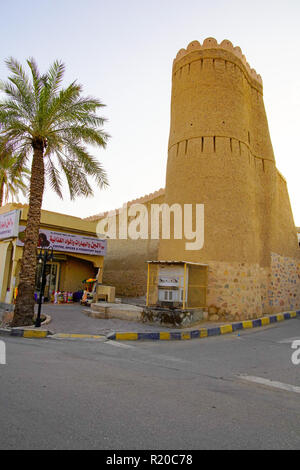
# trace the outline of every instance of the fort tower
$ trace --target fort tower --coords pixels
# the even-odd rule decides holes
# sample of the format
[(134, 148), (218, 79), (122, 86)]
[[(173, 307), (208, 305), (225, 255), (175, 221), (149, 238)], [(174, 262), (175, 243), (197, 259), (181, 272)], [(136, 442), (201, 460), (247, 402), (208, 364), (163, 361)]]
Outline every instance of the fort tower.
[[(233, 47), (230, 41), (224, 40), (219, 45), (214, 38), (208, 38), (201, 44), (197, 41), (191, 42), (186, 49), (181, 49), (174, 60), (172, 78), (171, 118), (165, 196), (165, 204), (204, 204), (205, 216), (205, 236), (204, 247), (198, 251), (185, 250), (185, 240), (160, 240), (158, 258), (162, 260), (181, 260), (207, 263), (209, 267), (208, 294), (208, 303), (231, 313), (240, 312), (243, 318), (294, 306), (297, 295), (289, 289), (289, 284), (299, 273), (299, 247), (285, 180), (276, 168), (263, 99), (262, 79), (248, 64), (239, 47)], [(274, 266), (280, 266), (281, 277), (276, 289), (281, 285), (280, 296), (274, 291), (273, 284), (278, 269)]]

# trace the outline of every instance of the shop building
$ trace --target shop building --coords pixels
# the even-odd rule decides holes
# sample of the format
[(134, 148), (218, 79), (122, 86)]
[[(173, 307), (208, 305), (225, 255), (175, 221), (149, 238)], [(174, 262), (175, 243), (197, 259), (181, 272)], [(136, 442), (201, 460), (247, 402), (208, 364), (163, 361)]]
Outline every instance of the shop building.
[[(106, 240), (100, 240), (96, 235), (96, 224), (80, 218), (58, 213), (42, 210), (39, 241), (38, 254), (42, 246), (53, 250), (53, 259), (46, 264), (46, 273), (45, 300), (53, 300), (53, 293), (58, 291), (72, 293), (83, 290), (83, 280), (97, 277), (99, 283), (102, 282), (104, 258), (106, 251)], [(28, 206), (19, 204), (11, 203), (0, 208), (0, 304), (12, 304), (17, 291), (21, 260), (22, 259), (24, 238), (28, 211)], [(37, 262), (36, 281), (36, 292), (40, 289), (41, 264)]]

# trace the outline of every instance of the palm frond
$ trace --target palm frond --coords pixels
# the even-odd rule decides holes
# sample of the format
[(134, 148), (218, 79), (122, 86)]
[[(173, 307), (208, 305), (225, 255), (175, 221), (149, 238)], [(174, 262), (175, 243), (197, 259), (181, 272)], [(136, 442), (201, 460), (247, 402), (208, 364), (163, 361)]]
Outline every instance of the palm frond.
[(5, 145), (5, 142), (0, 138), (0, 185), (3, 190), (4, 188), (5, 196), (5, 202), (8, 202), (9, 196), (14, 200), (18, 200), (18, 193), (21, 192), (25, 196), (27, 192), (29, 184), (29, 179), (30, 172), (25, 166), (21, 165), (17, 157), (13, 153), (13, 146), (9, 145)]
[(64, 174), (68, 184), (71, 198), (78, 196), (88, 196), (93, 194), (93, 184), (104, 188), (108, 183), (106, 173), (99, 161), (89, 153), (86, 146), (90, 145), (105, 148), (109, 138), (102, 128), (106, 120), (97, 113), (104, 105), (99, 99), (82, 96), (82, 86), (75, 81), (65, 88), (61, 87), (65, 69), (63, 62), (56, 60), (44, 74), (40, 73), (34, 58), (27, 59), (27, 64), (31, 73), (27, 76), (21, 64), (13, 58), (9, 58), (6, 62), (11, 74), (6, 82), (2, 82), (0, 86), (5, 95), (5, 99), (0, 100), (0, 135), (7, 146), (9, 142), (13, 146), (15, 159), (11, 176), (17, 178), (19, 170), (25, 167), (34, 147), (34, 143), (39, 141), (43, 142), (43, 155), (45, 159), (45, 174), (51, 188), (62, 198), (62, 184)]
[(103, 187), (108, 185), (107, 175), (105, 171), (102, 166), (97, 159), (92, 157), (85, 149), (84, 147), (69, 142), (66, 146), (67, 151), (69, 152), (68, 155), (72, 157), (72, 159), (78, 168), (81, 168), (81, 171), (92, 177), (96, 180), (99, 187)]
[(58, 170), (53, 164), (53, 163), (49, 158), (48, 160), (45, 169), (45, 173), (51, 188), (52, 188), (61, 199), (63, 198), (62, 191), (62, 183), (59, 171)]
[(43, 85), (39, 70), (35, 61), (34, 58), (27, 59), (27, 63), (30, 68), (32, 76), (32, 80), (35, 98), (36, 107), (37, 109), (40, 93)]

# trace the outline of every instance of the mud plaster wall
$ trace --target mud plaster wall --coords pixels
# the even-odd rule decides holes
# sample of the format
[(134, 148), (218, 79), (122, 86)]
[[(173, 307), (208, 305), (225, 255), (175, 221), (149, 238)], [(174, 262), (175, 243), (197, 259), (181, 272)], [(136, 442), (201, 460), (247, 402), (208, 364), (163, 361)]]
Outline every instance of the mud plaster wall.
[[(274, 266), (272, 253), (277, 253), (287, 282), (289, 276), (294, 276), (294, 268), (300, 260), (296, 232), (285, 181), (276, 168), (263, 100), (262, 82), (230, 44), (219, 45), (210, 37), (203, 48), (197, 41), (178, 54), (173, 66), (170, 137), (166, 179), (165, 202), (170, 205), (176, 203), (204, 203), (205, 215), (205, 237), (203, 250), (197, 251), (185, 250), (185, 240), (160, 240), (158, 258), (162, 259), (183, 260), (208, 263), (210, 267), (208, 283), (208, 305), (214, 304), (231, 312), (240, 312), (243, 318), (298, 304), (300, 296), (299, 284), (295, 283), (292, 294), (288, 288), (274, 291)], [(294, 295), (294, 303), (289, 302)]]
[[(104, 261), (103, 282), (106, 285), (111, 285), (116, 287), (116, 295), (133, 297), (145, 295), (147, 286), (147, 260), (157, 260), (158, 246), (158, 240), (151, 240), (150, 235), (151, 225), (149, 222), (149, 236), (148, 240), (144, 240), (140, 239), (136, 240), (108, 240), (107, 249), (107, 254)], [(150, 204), (162, 204), (164, 200), (164, 194), (150, 199), (152, 200), (140, 203), (145, 204), (148, 210), (148, 214), (150, 214)], [(117, 226), (119, 220), (117, 214)], [(128, 223), (132, 220), (128, 217)]]
[(299, 264), (300, 260), (297, 236), (290, 205), (286, 182), (276, 168), (263, 100), (262, 80), (249, 66), (239, 48), (234, 48), (229, 41), (223, 41), (220, 46), (210, 37), (202, 46), (196, 40), (185, 50), (181, 50), (174, 62), (171, 108), (171, 121), (165, 195), (153, 200), (148, 203), (203, 203), (205, 207), (205, 237), (204, 248), (199, 251), (185, 251), (184, 240), (112, 240), (108, 241), (108, 253), (105, 259), (103, 283), (116, 286), (118, 295), (143, 295), (146, 290), (146, 261), (155, 259), (182, 260), (208, 263), (209, 267), (207, 305), (214, 305), (237, 318), (247, 318), (289, 309), (300, 308)]
[(93, 278), (97, 272), (97, 268), (94, 267), (92, 263), (87, 261), (68, 256), (66, 261), (60, 262), (59, 287), (58, 285), (59, 290), (64, 291), (69, 291), (73, 292), (84, 289), (84, 285), (82, 281), (89, 278)]

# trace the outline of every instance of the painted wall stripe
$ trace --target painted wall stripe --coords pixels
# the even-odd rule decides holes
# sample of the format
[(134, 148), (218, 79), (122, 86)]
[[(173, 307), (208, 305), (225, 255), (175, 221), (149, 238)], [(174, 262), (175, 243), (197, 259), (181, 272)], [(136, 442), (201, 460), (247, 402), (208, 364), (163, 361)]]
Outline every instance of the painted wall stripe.
[(170, 340), (170, 333), (168, 332), (160, 332), (160, 340)]
[(232, 324), (233, 330), (233, 331), (237, 331), (238, 330), (243, 329), (243, 325), (242, 322), (237, 322), (239, 323), (234, 323)]
[(116, 333), (116, 340), (137, 340), (138, 338), (138, 333), (123, 332), (121, 333)]
[(221, 335), (222, 334), (224, 334), (233, 332), (233, 330), (232, 325), (224, 325), (220, 326)]
[(23, 337), (24, 330), (14, 329), (12, 329), (11, 332), (11, 336), (14, 336)]
[(208, 336), (212, 336), (219, 335), (221, 334), (220, 327), (216, 327), (214, 328), (210, 328), (207, 330)]
[(252, 328), (253, 328), (253, 322), (250, 320), (246, 321), (243, 321), (242, 324), (243, 325), (243, 329)]
[(183, 332), (181, 335), (181, 339), (183, 340), (187, 340), (191, 339), (191, 335), (190, 332)]
[(47, 331), (31, 330), (24, 330), (23, 338), (43, 338), (47, 336)]
[(170, 334), (171, 338), (170, 339), (176, 340), (180, 340), (181, 338), (181, 332), (171, 332)]
[(190, 332), (191, 338), (192, 339), (201, 337), (200, 336), (200, 330), (195, 330)]
[(57, 333), (56, 336), (57, 338), (64, 339), (72, 338), (77, 339), (100, 339), (104, 337), (104, 335), (100, 336), (102, 335), (83, 334), (67, 333)]
[(138, 333), (138, 339), (141, 340), (159, 340), (160, 338), (160, 333), (152, 332), (154, 333), (151, 332), (147, 333)]

